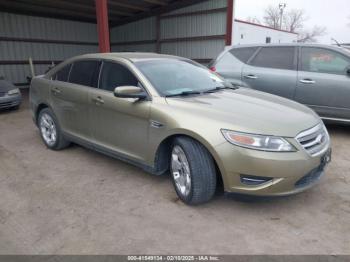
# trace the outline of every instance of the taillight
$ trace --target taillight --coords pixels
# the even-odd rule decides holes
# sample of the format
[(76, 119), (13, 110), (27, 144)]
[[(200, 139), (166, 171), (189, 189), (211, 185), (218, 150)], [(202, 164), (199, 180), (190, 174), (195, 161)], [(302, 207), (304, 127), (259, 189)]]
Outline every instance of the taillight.
[(209, 69), (213, 72), (216, 72), (216, 67), (215, 66), (211, 66)]

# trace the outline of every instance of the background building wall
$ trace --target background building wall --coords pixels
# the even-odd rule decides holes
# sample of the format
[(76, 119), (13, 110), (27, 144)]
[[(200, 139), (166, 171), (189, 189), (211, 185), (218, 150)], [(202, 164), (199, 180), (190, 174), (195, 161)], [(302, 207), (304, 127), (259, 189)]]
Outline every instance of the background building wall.
[(266, 43), (266, 37), (270, 37), (272, 43), (292, 43), (297, 41), (298, 35), (293, 33), (288, 32), (274, 29), (261, 26), (238, 20), (235, 20), (233, 27), (233, 45), (246, 44), (261, 44)]
[(156, 52), (156, 17), (151, 17), (145, 19), (134, 22), (120, 26), (112, 28), (111, 31), (111, 48), (112, 52), (134, 51), (145, 52)]
[[(117, 27), (111, 28), (111, 51), (130, 51), (155, 52), (182, 56), (194, 59), (205, 64), (218, 55), (225, 48), (227, 0), (207, 0), (198, 4), (167, 13), (157, 17), (152, 17)], [(0, 75), (12, 82), (19, 85), (26, 85), (28, 76), (30, 76), (29, 57), (33, 58), (35, 74), (43, 74), (48, 68), (52, 62), (57, 63), (69, 57), (81, 54), (98, 52), (97, 24), (81, 22), (0, 12)]]
[(0, 75), (14, 83), (18, 84), (27, 82), (26, 77), (31, 75), (28, 63), (29, 56), (34, 60), (35, 74), (41, 74), (45, 72), (52, 61), (57, 62), (76, 55), (87, 53), (98, 52), (97, 28), (95, 24), (55, 19), (22, 15), (0, 12)]
[(116, 27), (111, 30), (111, 41), (112, 51), (140, 51), (155, 52), (182, 56), (196, 60), (205, 64), (218, 55), (225, 48), (226, 20), (226, 14), (227, 0), (209, 0), (199, 4), (194, 5), (161, 15), (160, 17), (154, 17)]

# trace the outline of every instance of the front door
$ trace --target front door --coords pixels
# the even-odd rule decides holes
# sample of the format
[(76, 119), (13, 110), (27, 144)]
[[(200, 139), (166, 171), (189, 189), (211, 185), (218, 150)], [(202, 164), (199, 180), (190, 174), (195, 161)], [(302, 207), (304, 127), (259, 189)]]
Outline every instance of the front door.
[(139, 81), (131, 71), (125, 66), (119, 63), (113, 62), (103, 62), (100, 75), (99, 88), (91, 90), (89, 95), (90, 111), (90, 125), (92, 128), (93, 139), (97, 145), (114, 153), (117, 153), (137, 161), (144, 161), (147, 155), (150, 107), (151, 102), (147, 100), (140, 101), (133, 99), (118, 98), (114, 96), (114, 89), (119, 86), (135, 86), (140, 85)]
[(295, 100), (312, 108), (321, 116), (325, 118), (331, 118), (350, 119), (350, 75), (346, 73), (350, 65), (350, 58), (338, 52), (324, 48), (312, 47), (302, 47), (300, 54), (300, 61), (299, 65), (297, 89), (295, 97)]
[(242, 73), (242, 80), (248, 87), (265, 92), (277, 95), (291, 99), (293, 98), (296, 86), (297, 73), (296, 68), (296, 47), (288, 46), (276, 47), (272, 46), (270, 47), (263, 47), (258, 52), (243, 68)]

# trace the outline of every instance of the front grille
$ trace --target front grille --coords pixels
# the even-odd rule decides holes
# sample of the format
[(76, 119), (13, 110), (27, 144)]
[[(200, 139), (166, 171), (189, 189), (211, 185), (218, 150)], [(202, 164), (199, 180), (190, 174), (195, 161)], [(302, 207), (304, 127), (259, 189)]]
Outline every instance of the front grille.
[(296, 139), (301, 145), (311, 156), (315, 156), (320, 154), (324, 152), (327, 148), (329, 143), (329, 136), (327, 131), (324, 125), (320, 124), (312, 128), (302, 132), (298, 135), (297, 135)]
[(7, 93), (8, 92), (0, 92), (0, 97), (4, 97)]
[(295, 183), (295, 187), (297, 187), (298, 188), (307, 186), (315, 182), (323, 175), (324, 171), (323, 167), (319, 167), (313, 170), (306, 175), (300, 179)]

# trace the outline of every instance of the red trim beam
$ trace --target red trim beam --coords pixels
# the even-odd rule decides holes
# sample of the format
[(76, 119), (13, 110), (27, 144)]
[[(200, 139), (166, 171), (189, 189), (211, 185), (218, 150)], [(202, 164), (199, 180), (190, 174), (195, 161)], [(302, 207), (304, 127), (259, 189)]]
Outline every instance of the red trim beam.
[(226, 27), (226, 39), (225, 37), (226, 46), (231, 46), (232, 44), (232, 37), (233, 25), (234, 17), (233, 19), (234, 14), (233, 10), (234, 6), (234, 0), (227, 0), (227, 4)]
[(95, 0), (96, 8), (96, 13), (97, 25), (99, 44), (99, 51), (102, 53), (110, 52), (110, 41), (109, 28), (108, 11), (107, 4), (107, 0)]

